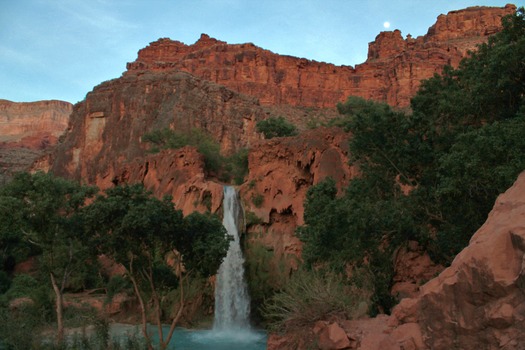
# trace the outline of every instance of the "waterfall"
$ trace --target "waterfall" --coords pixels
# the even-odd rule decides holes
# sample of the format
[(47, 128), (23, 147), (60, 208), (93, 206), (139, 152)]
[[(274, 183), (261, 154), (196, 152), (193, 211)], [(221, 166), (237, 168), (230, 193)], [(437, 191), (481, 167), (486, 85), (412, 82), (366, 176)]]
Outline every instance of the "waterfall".
[(223, 209), (224, 211), (223, 224), (227, 231), (233, 238), (231, 242), (226, 256), (219, 269), (216, 282), (215, 297), (215, 309), (214, 330), (223, 331), (245, 329), (250, 329), (249, 324), (250, 302), (246, 282), (244, 278), (244, 258), (241, 250), (238, 226), (238, 218), (242, 216), (242, 208), (239, 202), (236, 190), (230, 186), (224, 186), (224, 192)]

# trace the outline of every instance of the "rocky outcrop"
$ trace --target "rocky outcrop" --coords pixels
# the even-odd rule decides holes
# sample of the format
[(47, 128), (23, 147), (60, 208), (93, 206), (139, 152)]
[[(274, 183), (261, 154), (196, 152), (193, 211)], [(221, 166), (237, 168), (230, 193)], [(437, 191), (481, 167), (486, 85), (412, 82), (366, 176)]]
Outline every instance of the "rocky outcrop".
[[(420, 288), (420, 293), (417, 297), (404, 299), (394, 309), (391, 316), (381, 315), (375, 318), (352, 320), (336, 320), (320, 328), (316, 325), (308, 334), (303, 330), (302, 338), (317, 336), (311, 343), (298, 346), (293, 335), (280, 336), (274, 334), (269, 338), (268, 349), (302, 349), (311, 348), (312, 344), (330, 344), (334, 350), (337, 343), (349, 344), (339, 329), (343, 329), (350, 344), (347, 349), (377, 350), (426, 349), (444, 350), (453, 349), (495, 349), (518, 350), (524, 349), (525, 339), (525, 228), (525, 171), (519, 177), (513, 186), (498, 198), (486, 222), (473, 236), (469, 245), (456, 257), (451, 266)], [(337, 332), (328, 330), (328, 325)]]
[(468, 247), (463, 250), (454, 260), (451, 266), (445, 270), (436, 278), (422, 286), (419, 297), (415, 299), (404, 299), (394, 310), (391, 324), (401, 327), (411, 324), (417, 324), (425, 340), (425, 348), (438, 349), (468, 349), (472, 348), (501, 349), (522, 349), (525, 342), (525, 258), (525, 173), (522, 173), (513, 186), (498, 198), (486, 222), (473, 236)]
[(245, 182), (240, 189), (241, 196), (244, 200), (245, 211), (253, 213), (259, 219), (259, 223), (251, 228), (254, 234), (259, 233), (262, 229), (265, 234), (259, 238), (265, 246), (271, 247), (276, 255), (290, 254), (300, 256), (301, 244), (294, 233), (296, 227), (303, 224), (304, 202), (308, 188), (316, 184), (327, 177), (332, 177), (341, 188), (345, 187), (351, 178), (355, 176), (357, 170), (348, 164), (348, 141), (349, 135), (337, 128), (320, 128), (307, 131), (296, 137), (276, 138), (253, 146), (249, 156), (249, 174)]
[(64, 133), (67, 128), (69, 117), (73, 108), (71, 104), (67, 102), (55, 100), (26, 103), (18, 103), (0, 99), (0, 184), (4, 183), (16, 172), (29, 170), (32, 164), (48, 150), (58, 142), (58, 138)]
[[(184, 72), (149, 72), (142, 74), (128, 74), (121, 78), (106, 82), (98, 86), (86, 96), (86, 100), (76, 105), (72, 114), (69, 131), (64, 143), (57, 149), (52, 169), (55, 174), (71, 178), (80, 179), (103, 188), (107, 188), (120, 178), (127, 176), (134, 180), (143, 177), (151, 178), (147, 149), (149, 145), (142, 141), (142, 137), (149, 132), (166, 128), (186, 132), (193, 128), (200, 128), (210, 134), (220, 145), (225, 154), (233, 152), (240, 148), (249, 146), (261, 137), (255, 131), (255, 124), (265, 116), (255, 99), (241, 95), (221, 86), (194, 77)], [(145, 167), (142, 174), (133, 172), (140, 169), (135, 162), (141, 163)], [(164, 161), (156, 157), (153, 163), (159, 165)], [(159, 178), (166, 177), (170, 174), (158, 173)]]
[(228, 44), (203, 34), (195, 44), (189, 45), (163, 38), (140, 50), (136, 61), (128, 64), (128, 74), (149, 71), (183, 70), (207, 80), (226, 86), (235, 91), (257, 97), (263, 105), (274, 105), (287, 104), (295, 106), (332, 107), (352, 95), (386, 102), (393, 106), (406, 107), (418, 88), (420, 80), (428, 78), (441, 71), (445, 64), (457, 66), (460, 60), (490, 35), (502, 29), (501, 17), (514, 13), (517, 7), (508, 5), (503, 8), (487, 7), (473, 7), (439, 16), (436, 23), (431, 27), (426, 35), (414, 39), (409, 35), (404, 39), (399, 30), (379, 33), (374, 42), (370, 43), (367, 62), (354, 66), (341, 66), (294, 57), (278, 55), (249, 43), (243, 44)]
[(223, 194), (223, 188), (222, 184), (206, 179), (204, 167), (204, 157), (193, 147), (185, 147), (178, 150), (166, 150), (154, 155), (148, 155), (144, 158), (139, 158), (131, 162), (122, 164), (113, 178), (113, 183), (141, 183), (159, 198), (165, 195), (171, 195), (177, 208), (183, 211), (183, 215), (188, 215), (195, 211), (217, 213), (222, 204)]

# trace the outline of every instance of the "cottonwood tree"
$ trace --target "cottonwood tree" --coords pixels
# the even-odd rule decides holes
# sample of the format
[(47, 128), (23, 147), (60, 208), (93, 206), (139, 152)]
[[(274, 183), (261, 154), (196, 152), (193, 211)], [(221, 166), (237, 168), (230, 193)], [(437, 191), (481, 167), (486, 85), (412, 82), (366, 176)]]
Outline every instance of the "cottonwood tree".
[(64, 291), (73, 275), (84, 267), (87, 262), (94, 260), (88, 242), (88, 236), (84, 233), (80, 208), (85, 205), (85, 201), (96, 193), (96, 188), (89, 187), (44, 173), (39, 172), (32, 175), (28, 173), (18, 173), (11, 182), (0, 189), (0, 205), (2, 206), (0, 236), (8, 241), (33, 245), (40, 253), (38, 257), (40, 270), (48, 277), (55, 295), (55, 306), (57, 322), (57, 332), (56, 339), (58, 343), (62, 342), (64, 337), (63, 296)]
[[(181, 211), (175, 209), (170, 197), (166, 197), (161, 200), (154, 197), (140, 185), (125, 185), (109, 189), (104, 195), (100, 195), (84, 212), (90, 230), (97, 236), (99, 252), (113, 259), (124, 267), (132, 285), (140, 306), (142, 323), (142, 332), (150, 348), (152, 349), (151, 336), (147, 329), (148, 315), (152, 312), (157, 330), (161, 349), (165, 349), (171, 340), (174, 330), (182, 314), (184, 306), (184, 279), (199, 274), (205, 277), (216, 273), (227, 251), (229, 242), (226, 232), (219, 219), (214, 216), (195, 213), (184, 218)], [(161, 287), (166, 287), (166, 281), (177, 279), (180, 295), (179, 308), (172, 319), (168, 334), (164, 336), (162, 325), (161, 298)], [(171, 266), (166, 263), (169, 255), (177, 257)], [(149, 306), (148, 297), (151, 302), (152, 311)]]

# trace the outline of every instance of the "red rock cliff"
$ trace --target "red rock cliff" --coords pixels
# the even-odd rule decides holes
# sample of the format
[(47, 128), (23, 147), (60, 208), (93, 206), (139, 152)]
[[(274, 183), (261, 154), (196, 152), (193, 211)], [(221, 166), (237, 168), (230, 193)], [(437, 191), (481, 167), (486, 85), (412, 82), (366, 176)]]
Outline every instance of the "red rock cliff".
[(65, 132), (73, 106), (67, 102), (54, 100), (25, 103), (18, 103), (0, 99), (0, 184), (7, 180), (16, 172), (29, 170), (32, 164), (46, 152), (49, 148), (57, 143), (59, 137)]
[(128, 74), (143, 71), (183, 70), (207, 80), (226, 86), (233, 90), (259, 98), (263, 105), (287, 104), (297, 106), (334, 107), (337, 102), (344, 101), (350, 94), (389, 103), (394, 106), (408, 106), (410, 99), (418, 89), (420, 80), (431, 77), (435, 73), (440, 73), (445, 64), (456, 66), (463, 57), (478, 44), (487, 40), (487, 36), (501, 30), (501, 17), (515, 12), (515, 5), (508, 5), (503, 8), (473, 7), (439, 16), (436, 23), (431, 27), (426, 35), (413, 39), (409, 37), (403, 38), (400, 31), (382, 32), (369, 46), (368, 61), (355, 67), (334, 65), (300, 58), (278, 55), (249, 43), (231, 45), (203, 34), (195, 44), (189, 45), (167, 39), (161, 39), (140, 50), (136, 61), (128, 64)]
[[(319, 128), (314, 130), (305, 131), (299, 136), (272, 139), (255, 145), (249, 155), (249, 173), (245, 183), (240, 188), (240, 193), (244, 201), (245, 210), (252, 213), (261, 220), (259, 224), (251, 228), (254, 237), (262, 230), (265, 234), (257, 238), (265, 246), (272, 249), (277, 257), (289, 254), (300, 257), (302, 244), (295, 235), (295, 228), (303, 224), (304, 202), (308, 188), (328, 177), (332, 177), (342, 189), (358, 171), (349, 165), (348, 154), (348, 135), (338, 128)], [(257, 197), (262, 200), (258, 204)]]
[[(200, 178), (205, 181), (202, 160), (195, 150), (187, 149), (184, 153), (163, 152), (157, 155), (147, 154), (148, 145), (142, 142), (143, 135), (151, 131), (169, 127), (175, 130), (184, 131), (197, 127), (207, 131), (220, 143), (222, 150), (226, 153), (248, 146), (261, 137), (255, 131), (255, 123), (263, 118), (264, 112), (254, 98), (238, 94), (224, 87), (200, 79), (183, 72), (150, 72), (143, 74), (132, 74), (101, 84), (88, 94), (85, 101), (75, 105), (66, 139), (57, 149), (54, 158), (52, 172), (58, 175), (85, 181), (105, 189), (117, 182), (142, 182), (159, 195), (170, 194), (181, 196), (177, 186), (185, 183), (188, 191), (193, 191), (190, 184)], [(195, 198), (176, 198), (179, 207), (189, 211)], [(208, 186), (201, 183), (201, 191)]]
[(67, 127), (70, 115), (73, 107), (70, 103), (56, 100), (32, 102), (28, 103), (18, 103), (5, 100), (0, 100), (0, 142), (9, 143), (16, 143), (20, 146), (24, 146), (30, 148), (41, 148), (51, 144), (55, 144), (59, 136), (63, 134)]

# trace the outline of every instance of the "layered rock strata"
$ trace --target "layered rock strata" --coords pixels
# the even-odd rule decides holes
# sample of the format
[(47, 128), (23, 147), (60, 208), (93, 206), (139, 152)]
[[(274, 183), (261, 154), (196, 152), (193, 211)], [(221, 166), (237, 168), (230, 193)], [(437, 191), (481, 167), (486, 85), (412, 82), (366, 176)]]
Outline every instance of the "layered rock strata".
[(67, 102), (55, 100), (24, 103), (19, 103), (6, 100), (0, 100), (0, 184), (5, 182), (16, 172), (29, 170), (32, 164), (45, 153), (48, 149), (56, 144), (60, 136), (65, 133), (73, 106)]
[(279, 55), (249, 43), (231, 45), (203, 34), (195, 44), (190, 45), (164, 38), (152, 43), (147, 47), (139, 51), (137, 59), (127, 65), (127, 74), (148, 71), (158, 71), (181, 70), (228, 87), (235, 91), (257, 97), (263, 105), (275, 105), (286, 104), (296, 106), (325, 107), (331, 108), (351, 95), (387, 102), (391, 106), (406, 107), (419, 87), (420, 81), (440, 72), (445, 65), (457, 66), (460, 60), (479, 44), (486, 41), (488, 36), (502, 29), (501, 17), (514, 13), (516, 8), (513, 4), (502, 8), (490, 7), (472, 7), (439, 16), (436, 22), (423, 37), (412, 38), (409, 34), (404, 39), (399, 30), (380, 33), (369, 46), (367, 62), (353, 66), (341, 66), (294, 57)]
[[(147, 156), (149, 144), (142, 141), (142, 137), (149, 132), (170, 128), (177, 131), (187, 132), (193, 128), (199, 128), (210, 134), (220, 145), (225, 154), (234, 152), (240, 148), (249, 146), (261, 136), (255, 132), (255, 124), (265, 116), (263, 111), (254, 98), (238, 94), (224, 87), (197, 78), (183, 72), (166, 72), (158, 73), (150, 72), (142, 74), (128, 74), (121, 78), (106, 82), (98, 86), (86, 96), (86, 100), (75, 105), (68, 134), (64, 142), (57, 150), (52, 169), (55, 174), (88, 182), (104, 189), (110, 186), (122, 176), (123, 167), (136, 160), (140, 163), (148, 164)], [(132, 172), (131, 178), (136, 179), (141, 175)], [(159, 177), (170, 176), (160, 172)]]

